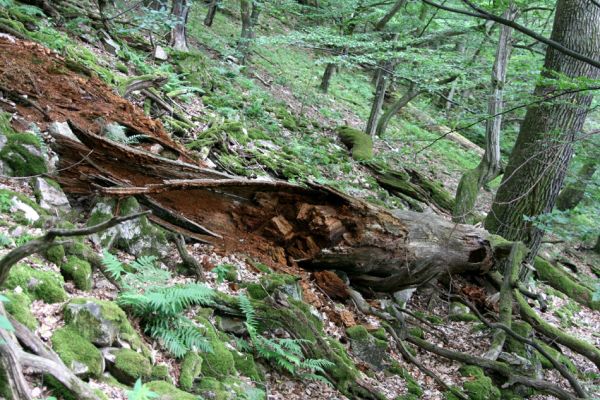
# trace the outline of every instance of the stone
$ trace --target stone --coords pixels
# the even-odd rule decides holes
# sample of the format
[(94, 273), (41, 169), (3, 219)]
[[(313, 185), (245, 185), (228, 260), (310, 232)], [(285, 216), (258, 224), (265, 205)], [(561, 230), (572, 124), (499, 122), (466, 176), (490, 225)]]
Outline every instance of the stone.
[(71, 210), (69, 202), (65, 194), (61, 189), (59, 185), (52, 181), (49, 182), (46, 178), (36, 177), (33, 181), (33, 186), (37, 201), (41, 208), (50, 211), (57, 210), (61, 212), (67, 212)]
[(80, 335), (74, 330), (72, 326), (68, 325), (55, 331), (52, 337), (52, 346), (61, 359), (76, 375), (84, 377), (99, 377), (104, 370), (105, 366), (104, 360), (101, 353), (95, 346)]
[(154, 53), (154, 58), (157, 60), (164, 61), (168, 60), (168, 55), (164, 49), (163, 47), (157, 45), (155, 48)]
[(346, 332), (350, 340), (351, 348), (351, 352), (358, 358), (371, 366), (374, 370), (379, 371), (383, 370), (385, 368), (384, 364), (387, 354), (388, 343), (371, 335), (363, 325), (357, 325), (347, 329)]
[(115, 348), (103, 348), (102, 355), (106, 363), (106, 367), (113, 377), (123, 384), (133, 386), (138, 379), (145, 381), (151, 377), (152, 371), (152, 366), (148, 358), (141, 354), (129, 349)]
[(473, 314), (467, 306), (461, 303), (457, 302), (453, 302), (450, 304), (449, 315), (449, 319), (453, 321), (461, 321), (465, 322), (476, 321), (478, 320), (477, 316)]
[(218, 329), (225, 332), (234, 334), (240, 336), (247, 332), (244, 320), (236, 318), (224, 316), (218, 318), (217, 321)]
[(63, 136), (77, 142), (81, 142), (72, 131), (69, 126), (67, 122), (60, 122), (56, 121), (51, 123), (48, 127), (48, 131), (54, 136)]
[(11, 212), (16, 212), (20, 211), (24, 213), (24, 217), (31, 223), (38, 221), (40, 218), (40, 216), (36, 210), (32, 207), (25, 203), (20, 200), (16, 196), (11, 199)]

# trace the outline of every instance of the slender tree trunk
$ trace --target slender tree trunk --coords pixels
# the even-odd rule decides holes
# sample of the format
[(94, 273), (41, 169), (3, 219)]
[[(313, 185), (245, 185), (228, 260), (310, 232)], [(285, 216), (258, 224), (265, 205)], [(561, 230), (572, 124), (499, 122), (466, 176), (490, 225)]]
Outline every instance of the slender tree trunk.
[(220, 0), (211, 0), (210, 4), (209, 4), (206, 16), (204, 20), (204, 25), (208, 27), (211, 27), (218, 7), (219, 1)]
[[(488, 114), (491, 118), (486, 121), (486, 143), (485, 152), (478, 166), (464, 174), (457, 189), (455, 208), (453, 212), (453, 219), (457, 222), (466, 223), (472, 216), (473, 211), (480, 189), (501, 173), (500, 135), (501, 131), (503, 102), (503, 95), (511, 49), (512, 29), (505, 25), (501, 25), (499, 38), (491, 79), (491, 91), (488, 102)], [(516, 6), (512, 3), (502, 17), (513, 21), (518, 13)]]
[(377, 73), (375, 88), (375, 92), (369, 117), (365, 129), (365, 133), (371, 136), (374, 136), (376, 130), (377, 124), (382, 108), (389, 81), (394, 64), (391, 60), (383, 62)]
[(255, 36), (255, 26), (258, 20), (260, 13), (260, 6), (255, 0), (240, 0), (242, 26), (240, 38), (237, 49), (240, 54), (240, 62), (244, 65), (249, 61), (249, 57), (251, 44)]
[(190, 7), (187, 4), (187, 0), (173, 0), (171, 13), (178, 21), (171, 31), (171, 35), (170, 44), (175, 50), (188, 52), (188, 48), (186, 36), (186, 26)]
[(376, 127), (376, 135), (381, 136), (384, 134), (391, 119), (395, 115), (397, 115), (400, 110), (421, 93), (422, 92), (417, 89), (415, 84), (411, 84), (407, 92), (399, 99), (390, 106), (383, 114), (379, 120)]
[(321, 82), (320, 86), (320, 90), (324, 93), (327, 93), (328, 91), (331, 79), (336, 69), (336, 65), (332, 63), (328, 63), (324, 71)]
[[(593, 96), (586, 92), (562, 96), (558, 100), (529, 107), (522, 125), (502, 182), (485, 223), (487, 229), (510, 240), (523, 240), (531, 250), (527, 260), (533, 260), (537, 252), (543, 233), (523, 216), (533, 217), (552, 210), (565, 177), (565, 173), (573, 153), (573, 141), (582, 128)], [(600, 58), (600, 8), (587, 0), (558, 0), (551, 38), (566, 47), (594, 59)], [(536, 97), (543, 97), (558, 92), (558, 76), (597, 79), (600, 75), (600, 69), (548, 47), (542, 75), (544, 82), (538, 84), (535, 90)]]

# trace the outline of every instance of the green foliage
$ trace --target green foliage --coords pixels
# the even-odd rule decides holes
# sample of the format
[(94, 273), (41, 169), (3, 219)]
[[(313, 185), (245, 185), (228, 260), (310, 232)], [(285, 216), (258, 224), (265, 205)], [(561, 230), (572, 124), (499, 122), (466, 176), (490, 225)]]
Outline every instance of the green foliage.
[(212, 350), (210, 345), (191, 320), (182, 315), (187, 308), (196, 305), (210, 305), (214, 294), (213, 290), (202, 284), (169, 285), (170, 274), (166, 271), (158, 268), (154, 265), (156, 259), (152, 257), (141, 257), (131, 264), (133, 272), (128, 272), (114, 256), (105, 253), (104, 262), (114, 276), (121, 281), (126, 290), (119, 295), (118, 302), (121, 306), (128, 308), (134, 315), (141, 318), (146, 332), (151, 336), (161, 341), (165, 348), (177, 358), (181, 358), (190, 351), (197, 350), (208, 352)]
[(141, 379), (138, 378), (133, 387), (132, 390), (126, 392), (128, 400), (148, 400), (159, 397), (159, 395), (151, 390), (149, 388), (147, 385), (142, 383)]
[(324, 368), (332, 367), (336, 364), (324, 359), (307, 359), (303, 353), (302, 346), (306, 344), (310, 345), (307, 340), (300, 339), (278, 338), (273, 339), (265, 337), (258, 332), (258, 323), (256, 319), (256, 312), (250, 300), (245, 295), (241, 294), (238, 298), (240, 308), (244, 314), (246, 319), (245, 324), (249, 334), (252, 348), (258, 356), (270, 362), (293, 375), (309, 379), (313, 379), (329, 383), (320, 373), (325, 373)]
[(30, 308), (32, 302), (28, 295), (21, 293), (8, 292), (5, 296), (0, 295), (0, 301), (5, 301), (5, 309), (10, 314), (18, 321), (29, 329), (34, 330), (38, 327), (38, 322), (37, 320), (31, 311)]
[(13, 240), (3, 233), (0, 233), (0, 246), (1, 248), (5, 248), (10, 246), (13, 245)]
[[(6, 316), (2, 315), (0, 315), (0, 329), (3, 329), (10, 332), (14, 331), (14, 328)], [(5, 296), (0, 294), (0, 302), (9, 302), (10, 300)], [(1, 339), (0, 341), (0, 345), (4, 345), (3, 341)]]

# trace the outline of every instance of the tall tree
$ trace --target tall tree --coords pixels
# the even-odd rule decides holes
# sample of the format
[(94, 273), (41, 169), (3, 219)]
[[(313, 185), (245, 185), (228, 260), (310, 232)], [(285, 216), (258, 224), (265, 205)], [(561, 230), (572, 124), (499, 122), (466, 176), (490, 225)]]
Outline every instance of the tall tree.
[(204, 25), (208, 27), (211, 27), (218, 8), (219, 1), (217, 0), (211, 0), (208, 6), (207, 14), (206, 15), (204, 21)]
[[(457, 190), (455, 206), (453, 213), (453, 219), (457, 222), (466, 223), (472, 214), (480, 189), (499, 175), (501, 171), (500, 142), (504, 89), (511, 50), (512, 27), (501, 25), (494, 63), (492, 68), (491, 87), (488, 103), (488, 113), (490, 117), (486, 124), (486, 135), (485, 152), (477, 167), (466, 172), (462, 177)], [(516, 18), (518, 11), (516, 5), (511, 3), (502, 17), (512, 21)]]
[[(583, 126), (593, 96), (588, 91), (564, 94), (558, 101), (550, 101), (530, 106), (523, 122), (503, 178), (490, 212), (485, 221), (486, 228), (493, 233), (499, 234), (510, 240), (523, 240), (530, 248), (529, 260), (533, 258), (537, 252), (543, 233), (524, 217), (535, 216), (551, 211), (564, 181), (565, 173), (573, 153), (573, 142)], [(588, 0), (558, 0), (556, 8), (551, 40), (570, 50), (590, 59), (600, 59), (600, 7)], [(541, 78), (535, 89), (535, 96), (542, 98), (556, 94), (560, 89), (561, 79), (570, 78), (576, 81), (580, 78), (595, 79), (600, 77), (600, 69), (582, 59), (577, 59), (560, 51), (554, 46), (548, 46)]]

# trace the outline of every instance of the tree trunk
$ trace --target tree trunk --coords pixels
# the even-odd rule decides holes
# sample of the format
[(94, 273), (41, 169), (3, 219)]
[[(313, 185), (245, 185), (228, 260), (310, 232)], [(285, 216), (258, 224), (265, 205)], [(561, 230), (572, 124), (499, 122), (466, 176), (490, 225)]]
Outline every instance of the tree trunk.
[(397, 115), (400, 110), (421, 93), (422, 92), (417, 89), (415, 84), (411, 84), (407, 92), (399, 99), (388, 108), (379, 119), (376, 128), (376, 135), (380, 137), (384, 134), (390, 121), (393, 116)]
[(573, 209), (580, 203), (584, 196), (589, 182), (590, 182), (597, 168), (598, 163), (598, 159), (590, 159), (582, 165), (576, 174), (576, 181), (568, 184), (560, 193), (556, 202), (556, 209), (563, 211)]
[[(480, 189), (500, 174), (501, 170), (500, 138), (502, 119), (503, 95), (511, 49), (512, 28), (502, 24), (500, 30), (499, 39), (492, 72), (491, 83), (491, 91), (488, 102), (488, 113), (490, 117), (486, 124), (486, 143), (485, 152), (478, 166), (474, 169), (466, 172), (461, 179), (457, 190), (455, 206), (453, 213), (453, 218), (456, 222), (467, 223), (473, 215), (473, 211)], [(516, 18), (518, 11), (515, 5), (511, 4), (502, 17), (512, 21)]]
[(188, 48), (186, 36), (186, 25), (190, 7), (187, 4), (187, 0), (173, 0), (173, 3), (171, 13), (177, 20), (176, 25), (172, 28), (171, 33), (170, 45), (176, 50), (187, 52)]
[(219, 0), (211, 0), (209, 5), (208, 8), (206, 16), (204, 20), (204, 25), (208, 27), (211, 27), (218, 8)]
[(393, 62), (389, 60), (382, 63), (378, 70), (375, 87), (375, 92), (369, 117), (365, 129), (365, 133), (370, 136), (374, 136), (376, 131), (377, 123), (383, 104), (388, 85), (389, 80), (391, 76), (391, 72), (393, 69)]
[(327, 93), (329, 88), (331, 78), (335, 72), (336, 68), (336, 65), (332, 63), (328, 63), (323, 74), (320, 86), (320, 90), (324, 93)]
[[(527, 260), (532, 261), (537, 252), (543, 233), (529, 221), (525, 220), (524, 216), (534, 217), (552, 210), (573, 152), (573, 142), (577, 133), (581, 131), (593, 96), (585, 92), (565, 95), (556, 101), (529, 107), (491, 210), (484, 223), (487, 229), (510, 240), (523, 240), (531, 250)], [(600, 8), (586, 0), (558, 0), (551, 39), (575, 51), (595, 59), (600, 58)], [(559, 89), (557, 73), (572, 78), (597, 79), (600, 75), (600, 69), (548, 47), (542, 77), (545, 81), (536, 87), (535, 96), (542, 97), (553, 94)]]
[(252, 42), (255, 37), (255, 26), (258, 20), (260, 13), (260, 5), (253, 0), (240, 0), (241, 19), (242, 25), (240, 40), (239, 39), (237, 50), (240, 55), (240, 61), (242, 65), (246, 64), (249, 60), (249, 56)]

